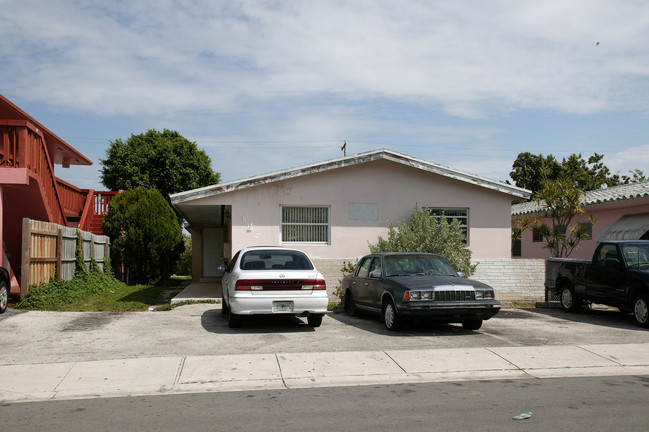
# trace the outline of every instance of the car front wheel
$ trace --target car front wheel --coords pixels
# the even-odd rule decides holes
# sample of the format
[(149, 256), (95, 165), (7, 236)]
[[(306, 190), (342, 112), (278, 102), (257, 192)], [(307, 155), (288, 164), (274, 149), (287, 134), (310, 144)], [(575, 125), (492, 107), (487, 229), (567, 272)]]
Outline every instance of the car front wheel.
[(634, 303), (633, 314), (635, 320), (637, 325), (644, 328), (649, 328), (649, 296), (646, 294), (640, 294), (636, 299)]
[(222, 294), (221, 302), (222, 308), (222, 314), (224, 315), (228, 315), (229, 313), (229, 308), (226, 303), (224, 295)]
[(462, 321), (462, 325), (464, 329), (471, 330), (477, 330), (481, 328), (483, 321), (482, 319), (472, 319), (468, 320)]
[(381, 316), (386, 329), (390, 331), (395, 331), (399, 329), (401, 322), (401, 320), (397, 313), (397, 311), (392, 300), (388, 298), (384, 303)]
[(0, 281), (0, 313), (4, 313), (7, 309), (8, 304), (9, 292), (8, 286), (6, 282), (4, 281)]

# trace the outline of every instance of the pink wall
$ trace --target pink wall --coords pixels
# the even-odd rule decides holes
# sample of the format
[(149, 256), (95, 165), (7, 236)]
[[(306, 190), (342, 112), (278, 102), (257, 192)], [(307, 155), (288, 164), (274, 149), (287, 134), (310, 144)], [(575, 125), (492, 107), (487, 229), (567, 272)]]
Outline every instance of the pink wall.
[[(593, 235), (591, 240), (584, 240), (579, 243), (578, 247), (570, 256), (570, 258), (583, 259), (591, 259), (593, 253), (597, 246), (597, 237), (620, 218), (625, 215), (643, 213), (649, 212), (649, 199), (641, 199), (637, 200), (630, 200), (612, 203), (593, 205), (584, 208), (585, 213), (575, 218), (573, 222), (575, 224), (582, 222), (589, 222), (590, 215), (594, 215), (596, 219), (593, 228)], [(532, 229), (522, 232), (521, 245), (521, 258), (548, 258), (549, 254), (548, 250), (544, 248), (544, 242), (533, 242)]]
[[(248, 245), (280, 245), (280, 205), (330, 205), (331, 239), (330, 245), (296, 245), (314, 258), (351, 258), (361, 256), (369, 252), (368, 241), (375, 243), (379, 235), (386, 237), (390, 221), (395, 225), (408, 218), (413, 206), (448, 207), (469, 208), (470, 244), (474, 259), (497, 258), (509, 258), (511, 254), (510, 230), (511, 212), (511, 196), (479, 186), (473, 185), (385, 160), (371, 162), (267, 184), (213, 196), (198, 200), (194, 204), (209, 205), (232, 205), (232, 252)], [(354, 221), (349, 218), (349, 203), (367, 203), (376, 204), (378, 208), (378, 221)]]

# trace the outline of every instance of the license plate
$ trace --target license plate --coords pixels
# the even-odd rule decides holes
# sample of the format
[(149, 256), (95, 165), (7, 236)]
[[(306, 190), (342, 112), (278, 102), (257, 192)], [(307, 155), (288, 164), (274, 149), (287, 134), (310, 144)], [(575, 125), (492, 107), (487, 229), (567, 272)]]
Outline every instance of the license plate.
[(293, 301), (274, 301), (273, 304), (273, 312), (293, 312), (294, 308), (294, 306)]

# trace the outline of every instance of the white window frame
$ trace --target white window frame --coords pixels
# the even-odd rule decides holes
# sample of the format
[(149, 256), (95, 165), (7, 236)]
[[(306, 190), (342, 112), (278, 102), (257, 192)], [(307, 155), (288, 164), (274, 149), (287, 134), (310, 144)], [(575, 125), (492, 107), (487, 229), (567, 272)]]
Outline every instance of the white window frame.
[[(449, 207), (426, 207), (425, 209), (430, 212), (432, 217), (434, 217), (438, 223), (442, 214), (434, 214), (434, 212), (444, 213), (444, 215), (447, 220), (452, 219), (458, 219), (460, 222), (460, 226), (464, 229), (466, 234), (465, 242), (468, 246), (470, 243), (470, 229), (469, 208)], [(461, 215), (453, 214), (449, 215), (449, 212), (455, 213), (456, 212), (462, 212), (465, 214)]]
[[(331, 244), (331, 211), (330, 206), (320, 205), (280, 205), (280, 223), (279, 228), (280, 244)], [(326, 240), (319, 241), (305, 240), (300, 240), (286, 241), (284, 238), (284, 226), (303, 227), (326, 227)], [(326, 223), (320, 222), (284, 222), (284, 209), (286, 208), (301, 209), (305, 211), (311, 209), (326, 209)]]

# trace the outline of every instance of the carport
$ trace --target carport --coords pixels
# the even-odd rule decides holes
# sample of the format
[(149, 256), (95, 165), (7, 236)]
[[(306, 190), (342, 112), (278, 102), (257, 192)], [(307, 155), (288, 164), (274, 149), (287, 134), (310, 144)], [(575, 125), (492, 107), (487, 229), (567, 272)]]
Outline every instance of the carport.
[[(222, 273), (217, 270), (218, 266), (222, 265), (231, 258), (231, 206), (219, 204), (199, 205), (180, 202), (174, 202), (174, 206), (182, 215), (186, 222), (186, 228), (190, 231), (192, 240), (192, 285), (201, 283), (214, 284), (220, 284)], [(199, 292), (203, 292), (203, 289), (193, 288)]]

